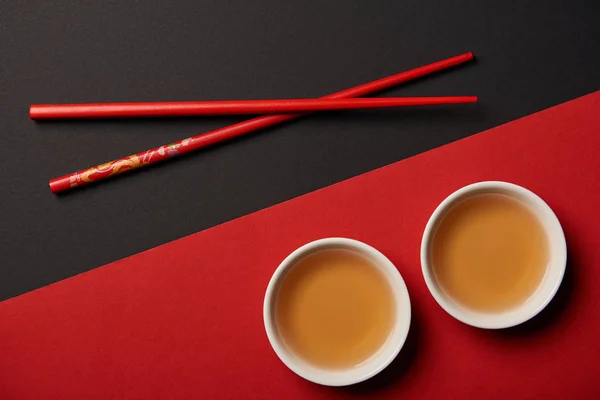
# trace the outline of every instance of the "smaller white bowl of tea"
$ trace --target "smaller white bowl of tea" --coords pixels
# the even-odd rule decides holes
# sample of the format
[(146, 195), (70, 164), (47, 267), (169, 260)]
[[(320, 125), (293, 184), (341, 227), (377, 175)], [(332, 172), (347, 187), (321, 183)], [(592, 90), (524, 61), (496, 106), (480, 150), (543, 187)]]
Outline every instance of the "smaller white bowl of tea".
[(268, 285), (264, 301), (263, 316), (267, 336), (276, 354), (287, 367), (300, 376), (315, 383), (331, 386), (342, 386), (354, 384), (372, 377), (389, 365), (398, 354), (406, 339), (410, 327), (411, 315), (410, 299), (403, 279), (393, 263), (376, 249), (362, 242), (345, 238), (326, 238), (309, 243), (292, 252), (277, 268)]
[(421, 244), (421, 257), (422, 271), (427, 287), (440, 306), (453, 317), (472, 326), (490, 329), (508, 328), (522, 323), (537, 315), (552, 299), (560, 286), (565, 272), (567, 255), (565, 237), (561, 226), (555, 214), (543, 200), (531, 191), (520, 186), (505, 182), (487, 181), (472, 184), (458, 190), (446, 198), (435, 210), (426, 225)]

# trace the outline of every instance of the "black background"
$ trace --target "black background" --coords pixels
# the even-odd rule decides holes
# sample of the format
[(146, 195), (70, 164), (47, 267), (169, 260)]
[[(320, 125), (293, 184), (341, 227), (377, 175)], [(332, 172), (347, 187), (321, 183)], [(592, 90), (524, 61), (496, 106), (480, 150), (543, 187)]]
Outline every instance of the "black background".
[[(5, 299), (313, 190), (600, 89), (600, 8), (597, 1), (524, 1), (518, 2), (438, 1), (291, 1), (259, 0), (247, 1), (82, 1), (2, 0), (0, 7), (0, 196), (0, 299)], [(31, 122), (28, 117), (28, 104), (38, 103), (316, 97), (472, 50), (478, 61), (389, 91), (383, 95), (480, 95), (479, 105), (321, 114), (236, 140), (179, 160), (61, 196), (51, 194), (46, 181), (57, 176), (239, 121), (233, 117), (150, 120)]]

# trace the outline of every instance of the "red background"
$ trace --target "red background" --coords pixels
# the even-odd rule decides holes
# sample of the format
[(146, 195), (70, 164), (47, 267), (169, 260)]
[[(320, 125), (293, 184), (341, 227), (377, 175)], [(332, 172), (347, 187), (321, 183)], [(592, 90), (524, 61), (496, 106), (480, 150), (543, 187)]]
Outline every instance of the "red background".
[[(264, 398), (307, 399), (358, 397), (395, 398), (596, 398), (600, 396), (599, 366), (600, 310), (597, 293), (600, 289), (600, 162), (596, 156), (600, 145), (600, 91), (587, 96), (343, 182), (1, 303), (0, 308), (0, 393), (3, 399), (49, 398)], [(262, 299), (270, 276), (281, 260), (295, 248), (311, 240), (330, 236), (344, 236), (361, 240), (379, 249), (395, 263), (407, 283), (413, 306), (414, 321), (405, 347), (392, 365), (373, 380), (350, 388), (327, 388), (307, 382), (288, 371), (271, 350), (262, 325)], [(446, 315), (429, 294), (420, 273), (419, 248), (422, 231), (431, 212), (444, 197), (461, 186), (480, 180), (505, 180), (525, 186), (540, 195), (554, 209), (566, 233), (569, 256), (567, 274), (556, 298), (538, 318), (520, 327), (504, 331), (486, 331), (466, 326)], [(131, 235), (137, 235), (133, 227), (118, 226), (114, 229), (131, 229)]]

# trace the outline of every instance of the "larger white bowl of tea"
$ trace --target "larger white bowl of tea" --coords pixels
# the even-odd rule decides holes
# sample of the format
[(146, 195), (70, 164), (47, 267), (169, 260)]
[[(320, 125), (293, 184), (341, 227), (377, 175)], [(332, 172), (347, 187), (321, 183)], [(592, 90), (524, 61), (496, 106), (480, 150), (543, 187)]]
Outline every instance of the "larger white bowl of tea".
[(467, 324), (482, 328), (496, 329), (514, 326), (529, 320), (541, 311), (552, 299), (560, 286), (566, 267), (566, 246), (564, 234), (556, 215), (542, 199), (532, 192), (520, 186), (506, 182), (488, 181), (469, 185), (458, 190), (446, 198), (433, 213), (426, 226), (421, 245), (421, 260), (423, 276), (432, 295), (442, 308), (455, 318)]
[(265, 295), (263, 315), (266, 332), (273, 349), (285, 365), (302, 377), (316, 383), (331, 386), (341, 386), (353, 384), (366, 380), (381, 371), (397, 356), (405, 341), (410, 327), (411, 315), (410, 299), (404, 281), (395, 266), (381, 253), (369, 245), (355, 240), (343, 238), (326, 238), (306, 244), (292, 253), (279, 265), (270, 281)]

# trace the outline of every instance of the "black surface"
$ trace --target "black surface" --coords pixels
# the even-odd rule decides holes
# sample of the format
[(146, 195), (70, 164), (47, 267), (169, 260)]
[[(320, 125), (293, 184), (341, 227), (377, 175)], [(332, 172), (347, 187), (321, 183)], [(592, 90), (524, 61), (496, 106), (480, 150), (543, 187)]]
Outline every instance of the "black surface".
[[(597, 1), (476, 2), (472, 1), (228, 1), (13, 1), (3, 0), (0, 6), (0, 163), (2, 200), (0, 206), (0, 299), (5, 299), (206, 228), (565, 101), (600, 89), (600, 8)], [(222, 145), (183, 159), (60, 197), (50, 193), (46, 181), (57, 176), (234, 122), (239, 118), (33, 123), (27, 116), (29, 103), (277, 98), (319, 96), (471, 50), (479, 59), (470, 65), (387, 92), (386, 95), (480, 95), (481, 102), (474, 106), (321, 114)]]

